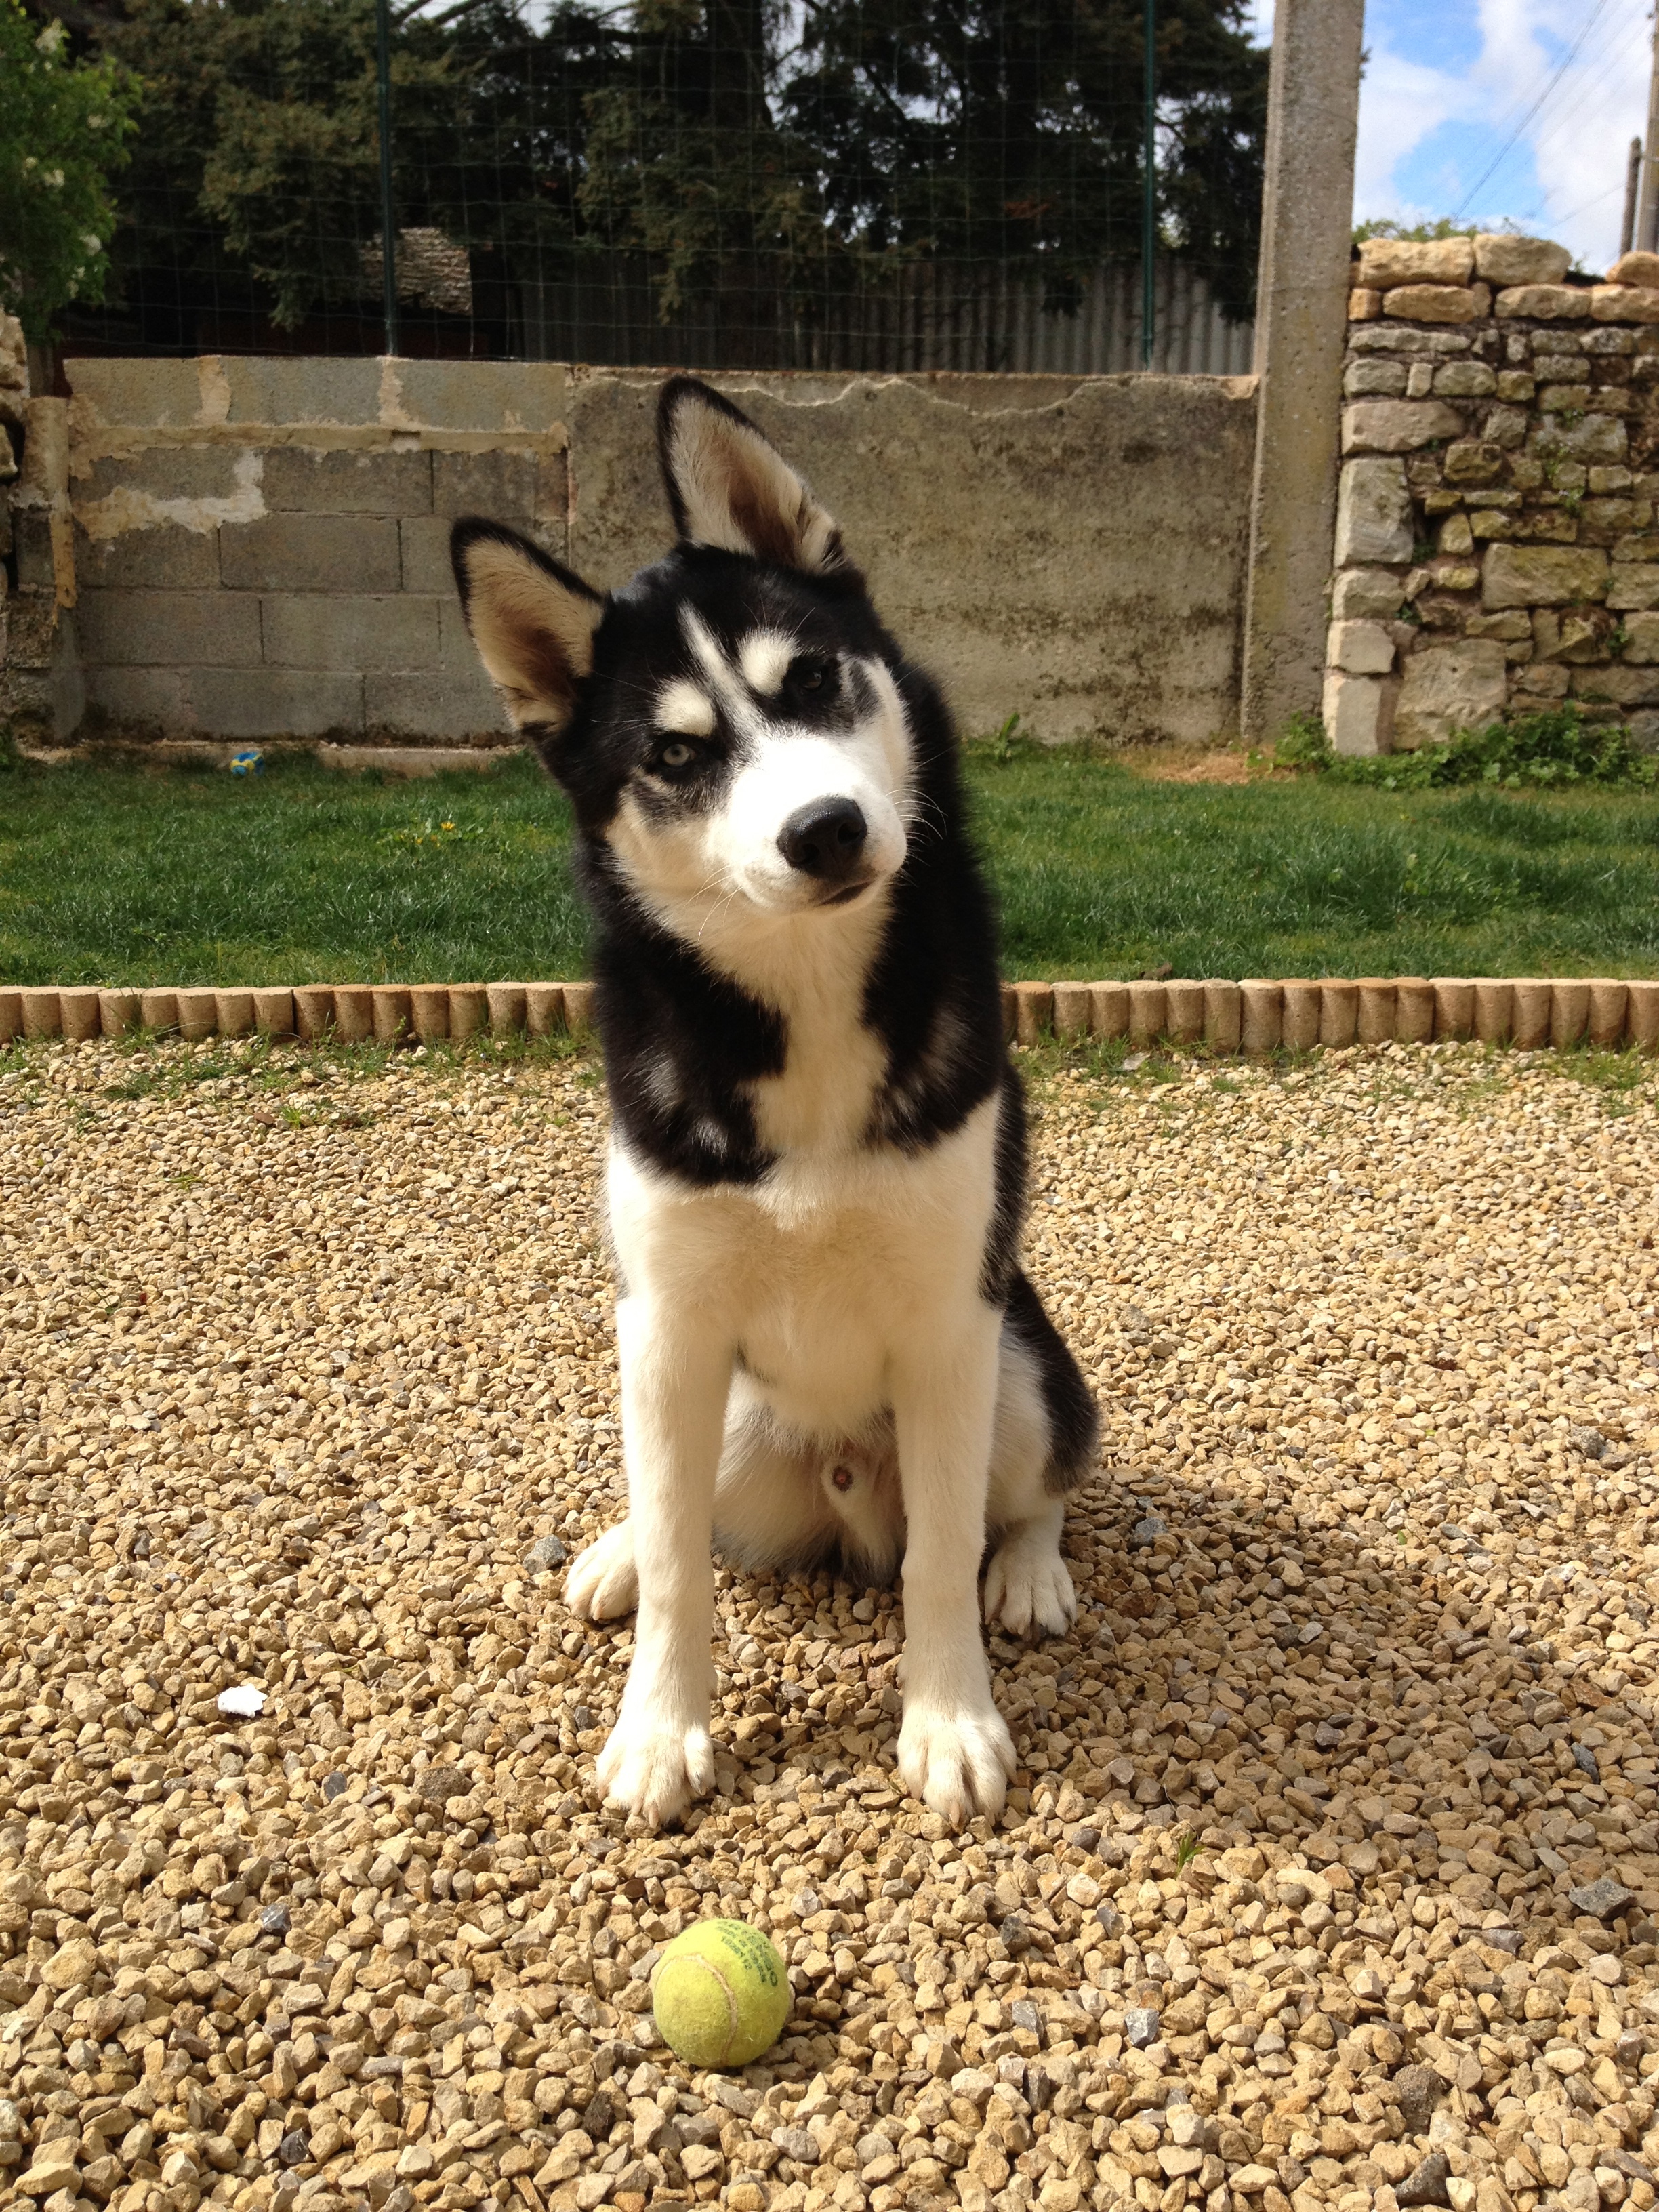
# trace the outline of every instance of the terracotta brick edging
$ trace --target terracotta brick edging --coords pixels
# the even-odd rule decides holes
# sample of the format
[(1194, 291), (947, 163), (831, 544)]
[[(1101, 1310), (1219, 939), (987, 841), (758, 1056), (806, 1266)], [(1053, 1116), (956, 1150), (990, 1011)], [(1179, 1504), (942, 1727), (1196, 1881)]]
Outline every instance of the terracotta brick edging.
[(1393, 1042), (1417, 1043), (1469, 1040), (1527, 1049), (1587, 1043), (1608, 1049), (1628, 1045), (1659, 1054), (1659, 980), (1395, 978), (1070, 982), (1019, 982), (1002, 986), (1004, 1026), (1007, 1039), (1028, 1044), (1051, 1032), (1063, 1038), (1124, 1038), (1136, 1049), (1163, 1042), (1247, 1054)]
[[(1031, 1044), (1043, 1036), (1121, 1038), (1139, 1050), (1160, 1043), (1251, 1055), (1363, 1044), (1471, 1041), (1528, 1049), (1581, 1044), (1659, 1053), (1659, 980), (1398, 978), (1012, 982), (1001, 987), (1005, 1031), (1009, 1041)], [(484, 984), (397, 984), (167, 989), (0, 987), (0, 1044), (13, 1038), (112, 1039), (143, 1027), (197, 1041), (216, 1036), (416, 1044), (483, 1036), (594, 1034), (591, 982), (505, 982)]]
[(186, 1041), (261, 1035), (273, 1039), (415, 1044), (483, 1035), (545, 1036), (562, 1030), (578, 1037), (592, 1034), (593, 985), (583, 982), (504, 982), (486, 984), (344, 985), (246, 988), (109, 989), (47, 987), (0, 989), (0, 1044), (14, 1038), (113, 1039), (141, 1029), (181, 1035)]

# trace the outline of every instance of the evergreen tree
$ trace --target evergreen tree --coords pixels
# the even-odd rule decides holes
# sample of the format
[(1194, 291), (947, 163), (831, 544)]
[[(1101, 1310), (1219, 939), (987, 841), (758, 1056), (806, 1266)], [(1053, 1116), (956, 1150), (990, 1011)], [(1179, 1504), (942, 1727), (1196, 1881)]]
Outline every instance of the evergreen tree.
[[(561, 0), (538, 31), (515, 0), (462, 0), (437, 15), (402, 8), (393, 58), (395, 181), (399, 225), (432, 224), (521, 281), (554, 260), (601, 269), (617, 253), (649, 263), (665, 320), (694, 302), (713, 312), (730, 365), (763, 357), (781, 308), (809, 324), (833, 295), (882, 284), (917, 259), (957, 268), (1010, 261), (1044, 270), (1048, 306), (1064, 311), (1094, 264), (1139, 257), (1144, 137), (1142, 0), (636, 0), (611, 7)], [(182, 298), (265, 300), (289, 326), (318, 307), (367, 300), (364, 255), (380, 239), (373, 0), (80, 0), (118, 11), (88, 21), (97, 41), (144, 76), (147, 113), (123, 197), (119, 252), (130, 295), (178, 286)], [(1158, 0), (1160, 241), (1206, 269), (1231, 314), (1249, 313), (1258, 234), (1267, 57), (1246, 38), (1240, 0)]]

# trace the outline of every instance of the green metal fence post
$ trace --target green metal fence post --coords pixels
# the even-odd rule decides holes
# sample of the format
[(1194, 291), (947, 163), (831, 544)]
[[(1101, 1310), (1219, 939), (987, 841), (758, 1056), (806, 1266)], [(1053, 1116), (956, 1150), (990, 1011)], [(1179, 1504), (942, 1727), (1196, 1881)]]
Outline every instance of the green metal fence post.
[(1155, 253), (1157, 225), (1156, 133), (1156, 0), (1144, 0), (1144, 114), (1141, 362), (1144, 370), (1151, 368), (1155, 337)]
[(392, 187), (389, 0), (376, 0), (376, 58), (383, 274), (383, 293), (386, 354), (395, 356), (398, 350), (395, 214)]

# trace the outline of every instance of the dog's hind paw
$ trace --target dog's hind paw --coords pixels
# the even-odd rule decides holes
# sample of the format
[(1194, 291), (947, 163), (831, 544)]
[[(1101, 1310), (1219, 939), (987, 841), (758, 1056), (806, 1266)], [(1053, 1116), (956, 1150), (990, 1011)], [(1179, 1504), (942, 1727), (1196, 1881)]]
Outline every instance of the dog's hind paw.
[(632, 1723), (625, 1715), (619, 1719), (598, 1759), (597, 1778), (608, 1805), (628, 1810), (653, 1829), (669, 1824), (684, 1814), (693, 1797), (708, 1793), (714, 1780), (713, 1741), (706, 1728), (696, 1725), (676, 1729), (647, 1722)]
[(1008, 1729), (994, 1706), (952, 1711), (930, 1711), (926, 1705), (907, 1705), (898, 1743), (897, 1766), (905, 1788), (954, 1826), (961, 1828), (979, 1814), (994, 1819), (1003, 1808), (1007, 1784), (1016, 1768), (1015, 1753)]
[(985, 1577), (983, 1609), (988, 1624), (1000, 1624), (1010, 1634), (1022, 1637), (1034, 1630), (1050, 1635), (1063, 1634), (1077, 1616), (1077, 1599), (1071, 1577), (1057, 1550), (1045, 1534), (1040, 1542), (1028, 1543), (1015, 1534), (1000, 1548), (990, 1561)]
[(566, 1607), (580, 1619), (595, 1622), (616, 1619), (635, 1610), (638, 1598), (638, 1585), (629, 1521), (625, 1520), (611, 1528), (580, 1553), (568, 1571), (564, 1594)]

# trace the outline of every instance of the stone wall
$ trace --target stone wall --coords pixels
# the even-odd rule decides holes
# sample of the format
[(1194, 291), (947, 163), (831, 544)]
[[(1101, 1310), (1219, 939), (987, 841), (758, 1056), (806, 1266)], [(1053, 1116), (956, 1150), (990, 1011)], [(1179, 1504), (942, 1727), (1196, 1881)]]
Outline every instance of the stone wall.
[(73, 623), (74, 588), (72, 526), (69, 509), (67, 412), (61, 403), (29, 397), (27, 350), (19, 321), (0, 313), (0, 742), (15, 736), (61, 736), (77, 725), (83, 708)]
[(1335, 750), (1358, 755), (1419, 747), (1513, 713), (1575, 700), (1589, 718), (1626, 721), (1638, 742), (1659, 749), (1659, 538), (1653, 524), (1659, 480), (1659, 256), (1627, 254), (1601, 283), (1570, 276), (1568, 250), (1546, 240), (1487, 234), (1423, 243), (1370, 240), (1360, 249), (1351, 299), (1324, 721)]
[[(446, 551), (451, 520), (477, 511), (516, 524), (601, 586), (616, 586), (668, 543), (651, 422), (659, 374), (521, 364), (228, 358), (193, 361), (81, 358), (67, 363), (71, 399), (28, 401), (40, 491), (15, 518), (17, 582), (49, 616), (56, 688), (37, 711), (64, 737), (493, 744), (507, 734), (459, 621)], [(1235, 729), (1255, 394), (1253, 379), (941, 375), (854, 379), (783, 374), (716, 377), (799, 463), (837, 515), (889, 620), (908, 649), (944, 678), (968, 731), (992, 731), (1016, 711), (1040, 738), (1204, 741)]]

